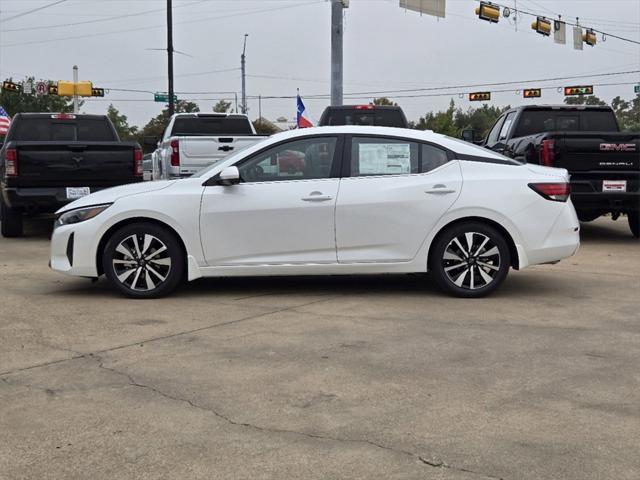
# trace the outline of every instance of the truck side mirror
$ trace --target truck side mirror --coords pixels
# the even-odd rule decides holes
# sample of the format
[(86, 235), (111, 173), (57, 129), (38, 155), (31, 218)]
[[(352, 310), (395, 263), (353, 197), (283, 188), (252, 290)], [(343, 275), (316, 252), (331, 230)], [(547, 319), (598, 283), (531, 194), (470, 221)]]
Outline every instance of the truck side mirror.
[(157, 146), (159, 138), (155, 136), (144, 136), (143, 139), (143, 145), (146, 146)]
[(463, 129), (461, 135), (462, 140), (466, 141), (470, 143), (474, 143), (475, 133), (474, 129)]

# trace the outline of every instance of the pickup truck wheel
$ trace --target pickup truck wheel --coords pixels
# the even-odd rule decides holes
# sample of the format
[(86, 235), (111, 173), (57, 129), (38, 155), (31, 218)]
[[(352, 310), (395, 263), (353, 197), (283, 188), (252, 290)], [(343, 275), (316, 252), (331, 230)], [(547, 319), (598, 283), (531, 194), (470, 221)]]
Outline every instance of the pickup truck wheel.
[(22, 213), (11, 208), (5, 204), (4, 200), (0, 197), (0, 229), (3, 237), (21, 237), (23, 234), (23, 220)]
[(131, 298), (157, 298), (171, 293), (179, 284), (183, 276), (185, 259), (183, 250), (178, 240), (173, 233), (162, 227), (151, 223), (137, 223), (126, 226), (115, 232), (107, 242), (103, 256), (103, 270), (110, 283), (125, 295)]
[(640, 238), (640, 212), (629, 212), (627, 215), (630, 229), (633, 235), (636, 239)]
[(493, 227), (477, 222), (469, 222), (452, 226), (438, 236), (430, 255), (430, 269), (438, 286), (447, 293), (464, 298), (475, 298), (484, 296), (492, 292), (503, 282), (506, 277), (511, 263), (509, 247), (502, 234)]

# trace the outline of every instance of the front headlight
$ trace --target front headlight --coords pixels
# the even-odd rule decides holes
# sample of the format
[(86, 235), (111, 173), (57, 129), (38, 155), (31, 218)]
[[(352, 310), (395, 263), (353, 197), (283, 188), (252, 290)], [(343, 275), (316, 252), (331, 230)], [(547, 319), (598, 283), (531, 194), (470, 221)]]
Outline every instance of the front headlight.
[(68, 211), (61, 214), (56, 221), (56, 226), (74, 224), (88, 220), (96, 216), (113, 204), (103, 204), (88, 207), (84, 207)]

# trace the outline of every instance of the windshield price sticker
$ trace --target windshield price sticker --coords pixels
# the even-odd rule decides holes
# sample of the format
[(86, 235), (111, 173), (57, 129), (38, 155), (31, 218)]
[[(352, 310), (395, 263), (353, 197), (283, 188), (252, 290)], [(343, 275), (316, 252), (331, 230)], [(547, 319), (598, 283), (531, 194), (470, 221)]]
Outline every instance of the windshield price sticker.
[(359, 144), (359, 172), (363, 175), (394, 174), (406, 174), (411, 173), (410, 148), (410, 144), (377, 144)]

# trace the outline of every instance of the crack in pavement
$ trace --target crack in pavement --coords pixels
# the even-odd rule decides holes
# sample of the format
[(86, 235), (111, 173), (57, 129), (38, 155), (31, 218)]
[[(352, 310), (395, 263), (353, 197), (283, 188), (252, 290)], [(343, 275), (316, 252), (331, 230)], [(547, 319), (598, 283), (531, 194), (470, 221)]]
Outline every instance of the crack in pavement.
[(453, 466), (441, 461), (431, 460), (410, 451), (388, 446), (366, 439), (354, 439), (334, 437), (315, 433), (303, 432), (295, 430), (265, 427), (245, 422), (236, 421), (214, 409), (196, 403), (189, 399), (172, 395), (153, 386), (141, 383), (135, 380), (131, 374), (114, 368), (105, 366), (104, 361), (99, 355), (91, 355), (98, 363), (98, 368), (126, 378), (129, 386), (145, 389), (170, 400), (186, 404), (192, 408), (209, 413), (229, 424), (234, 426), (247, 428), (262, 432), (280, 434), (301, 436), (308, 438), (344, 443), (365, 444), (383, 450), (413, 458), (425, 465), (435, 468), (446, 469), (480, 476), (493, 480), (505, 480), (504, 478), (460, 467)]
[[(74, 352), (78, 354), (70, 357), (32, 365), (17, 369), (0, 372), (0, 377), (34, 369), (44, 367), (91, 356), (114, 351), (146, 343), (152, 343), (158, 341), (201, 332), (212, 329), (231, 325), (287, 311), (291, 311), (296, 309), (302, 307), (331, 300), (337, 298), (342, 295), (335, 295), (330, 297), (312, 301), (304, 304), (287, 307), (282, 308), (244, 317), (226, 322), (209, 325), (179, 332), (141, 340), (104, 349), (86, 353)], [(72, 352), (74, 351), (62, 348), (58, 348), (58, 350)]]

